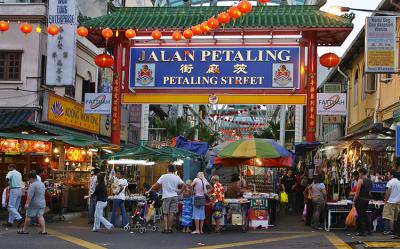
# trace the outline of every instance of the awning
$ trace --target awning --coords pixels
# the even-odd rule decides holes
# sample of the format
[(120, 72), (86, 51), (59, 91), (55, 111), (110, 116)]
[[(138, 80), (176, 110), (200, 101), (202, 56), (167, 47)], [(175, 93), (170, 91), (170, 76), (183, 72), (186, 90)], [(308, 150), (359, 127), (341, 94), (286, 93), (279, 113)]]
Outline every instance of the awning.
[(43, 135), (31, 134), (13, 133), (0, 132), (0, 138), (15, 139), (33, 140), (38, 141), (42, 141), (46, 142), (54, 140), (58, 136)]
[(34, 114), (34, 110), (30, 109), (0, 109), (0, 130), (3, 130), (19, 126), (20, 125), (29, 119), (30, 119), (33, 114)]

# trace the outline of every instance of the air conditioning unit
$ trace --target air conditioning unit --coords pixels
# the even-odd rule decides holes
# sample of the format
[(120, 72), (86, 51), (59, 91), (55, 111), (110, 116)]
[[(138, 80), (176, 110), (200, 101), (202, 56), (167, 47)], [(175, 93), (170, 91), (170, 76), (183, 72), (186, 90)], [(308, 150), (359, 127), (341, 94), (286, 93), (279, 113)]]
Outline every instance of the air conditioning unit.
[(376, 90), (376, 86), (377, 86), (376, 82), (376, 78), (375, 74), (367, 74), (366, 76), (365, 89), (365, 93), (367, 94), (371, 94), (375, 92)]

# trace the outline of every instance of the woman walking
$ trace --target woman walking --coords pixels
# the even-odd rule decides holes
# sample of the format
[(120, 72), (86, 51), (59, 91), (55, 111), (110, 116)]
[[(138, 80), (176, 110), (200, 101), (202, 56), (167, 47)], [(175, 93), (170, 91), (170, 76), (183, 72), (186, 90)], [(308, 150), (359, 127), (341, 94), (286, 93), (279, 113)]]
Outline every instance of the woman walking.
[(183, 201), (182, 214), (181, 220), (182, 220), (181, 224), (183, 227), (183, 233), (189, 233), (191, 232), (191, 228), (193, 224), (192, 220), (193, 214), (193, 192), (191, 186), (192, 181), (187, 179), (186, 183), (186, 187), (182, 188)]
[(205, 217), (205, 213), (206, 195), (211, 186), (205, 178), (203, 172), (198, 172), (197, 177), (193, 181), (191, 185), (194, 191), (194, 197), (193, 214), (192, 218), (195, 220), (195, 224), (196, 230), (191, 233), (194, 234), (203, 234), (203, 228)]
[(89, 197), (96, 197), (95, 219), (92, 231), (94, 232), (98, 232), (100, 228), (101, 223), (105, 226), (107, 230), (111, 232), (114, 227), (108, 220), (103, 217), (103, 213), (104, 209), (107, 205), (107, 195), (105, 182), (104, 177), (104, 175), (99, 175), (97, 178), (97, 184), (94, 193)]
[(325, 204), (327, 196), (327, 194), (325, 186), (323, 182), (324, 178), (322, 174), (319, 175), (314, 178), (314, 182), (311, 186), (312, 195), (313, 211), (313, 224), (314, 229), (323, 230), (320, 226), (320, 222), (321, 216), (324, 212)]
[(357, 188), (354, 196), (353, 203), (353, 207), (355, 207), (357, 211), (358, 216), (357, 217), (357, 223), (358, 233), (356, 233), (356, 236), (366, 236), (366, 234), (370, 233), (369, 227), (370, 223), (367, 213), (369, 203), (370, 199), (370, 193), (372, 189), (372, 181), (368, 178), (367, 174), (367, 170), (365, 168), (361, 168), (358, 172), (359, 172), (359, 178), (357, 184)]

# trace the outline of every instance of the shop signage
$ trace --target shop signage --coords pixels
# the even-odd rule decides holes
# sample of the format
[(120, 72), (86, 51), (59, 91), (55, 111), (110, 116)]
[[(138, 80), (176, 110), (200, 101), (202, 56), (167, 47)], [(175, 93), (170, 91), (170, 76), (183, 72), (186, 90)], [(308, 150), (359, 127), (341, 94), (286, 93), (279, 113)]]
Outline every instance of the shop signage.
[(77, 16), (77, 0), (49, 0), (48, 20), (48, 24), (56, 24), (60, 29), (60, 33), (54, 36), (48, 35), (47, 44), (47, 59), (46, 80), (46, 84), (59, 86), (64, 85), (74, 85), (75, 80), (76, 48), (76, 38)]
[(111, 114), (111, 110), (112, 94), (110, 93), (85, 93), (84, 109), (84, 113), (91, 114)]
[(366, 30), (365, 34), (366, 46), (365, 45), (366, 63), (365, 67), (367, 73), (396, 73), (398, 66), (398, 55), (396, 43), (396, 17), (392, 16), (374, 16), (366, 18)]
[(323, 92), (326, 93), (336, 93), (341, 92), (341, 84), (339, 83), (325, 83), (323, 86)]
[(322, 119), (323, 124), (337, 124), (341, 123), (342, 119), (341, 116), (337, 115), (332, 116), (328, 115), (327, 116), (323, 116)]
[(45, 92), (44, 110), (43, 120), (51, 123), (76, 129), (90, 132), (98, 134), (100, 129), (100, 114), (85, 114), (83, 105), (69, 99), (50, 93)]
[(400, 125), (397, 125), (396, 128), (396, 157), (400, 157)]
[(317, 115), (345, 115), (347, 114), (346, 95), (345, 93), (318, 93), (317, 96)]
[(52, 150), (52, 144), (49, 142), (45, 142), (32, 140), (14, 139), (0, 139), (0, 152), (8, 154), (29, 153), (39, 153), (50, 154)]
[[(100, 135), (107, 136), (105, 137), (110, 137), (111, 135), (111, 122), (112, 116), (110, 115), (101, 115), (100, 130)], [(120, 139), (123, 141), (126, 141), (128, 137), (128, 124), (126, 123), (121, 123)]]
[(145, 88), (150, 89), (155, 89), (159, 88), (166, 89), (291, 89), (300, 87), (300, 77), (299, 73), (300, 63), (300, 47), (281, 47), (271, 46), (269, 47), (150, 47), (132, 47), (130, 51), (130, 78), (129, 85), (131, 89)]

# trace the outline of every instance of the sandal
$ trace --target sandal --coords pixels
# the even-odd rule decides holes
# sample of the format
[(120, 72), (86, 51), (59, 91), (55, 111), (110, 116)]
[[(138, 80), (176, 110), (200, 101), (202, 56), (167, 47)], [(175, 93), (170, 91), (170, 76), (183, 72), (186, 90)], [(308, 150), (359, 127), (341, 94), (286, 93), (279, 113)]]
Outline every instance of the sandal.
[(16, 234), (28, 234), (30, 233), (22, 230), (20, 230), (16, 232), (18, 233)]
[(165, 229), (164, 230), (163, 228), (162, 233), (169, 233), (169, 230)]
[(48, 235), (48, 233), (46, 232), (39, 232), (40, 235)]

